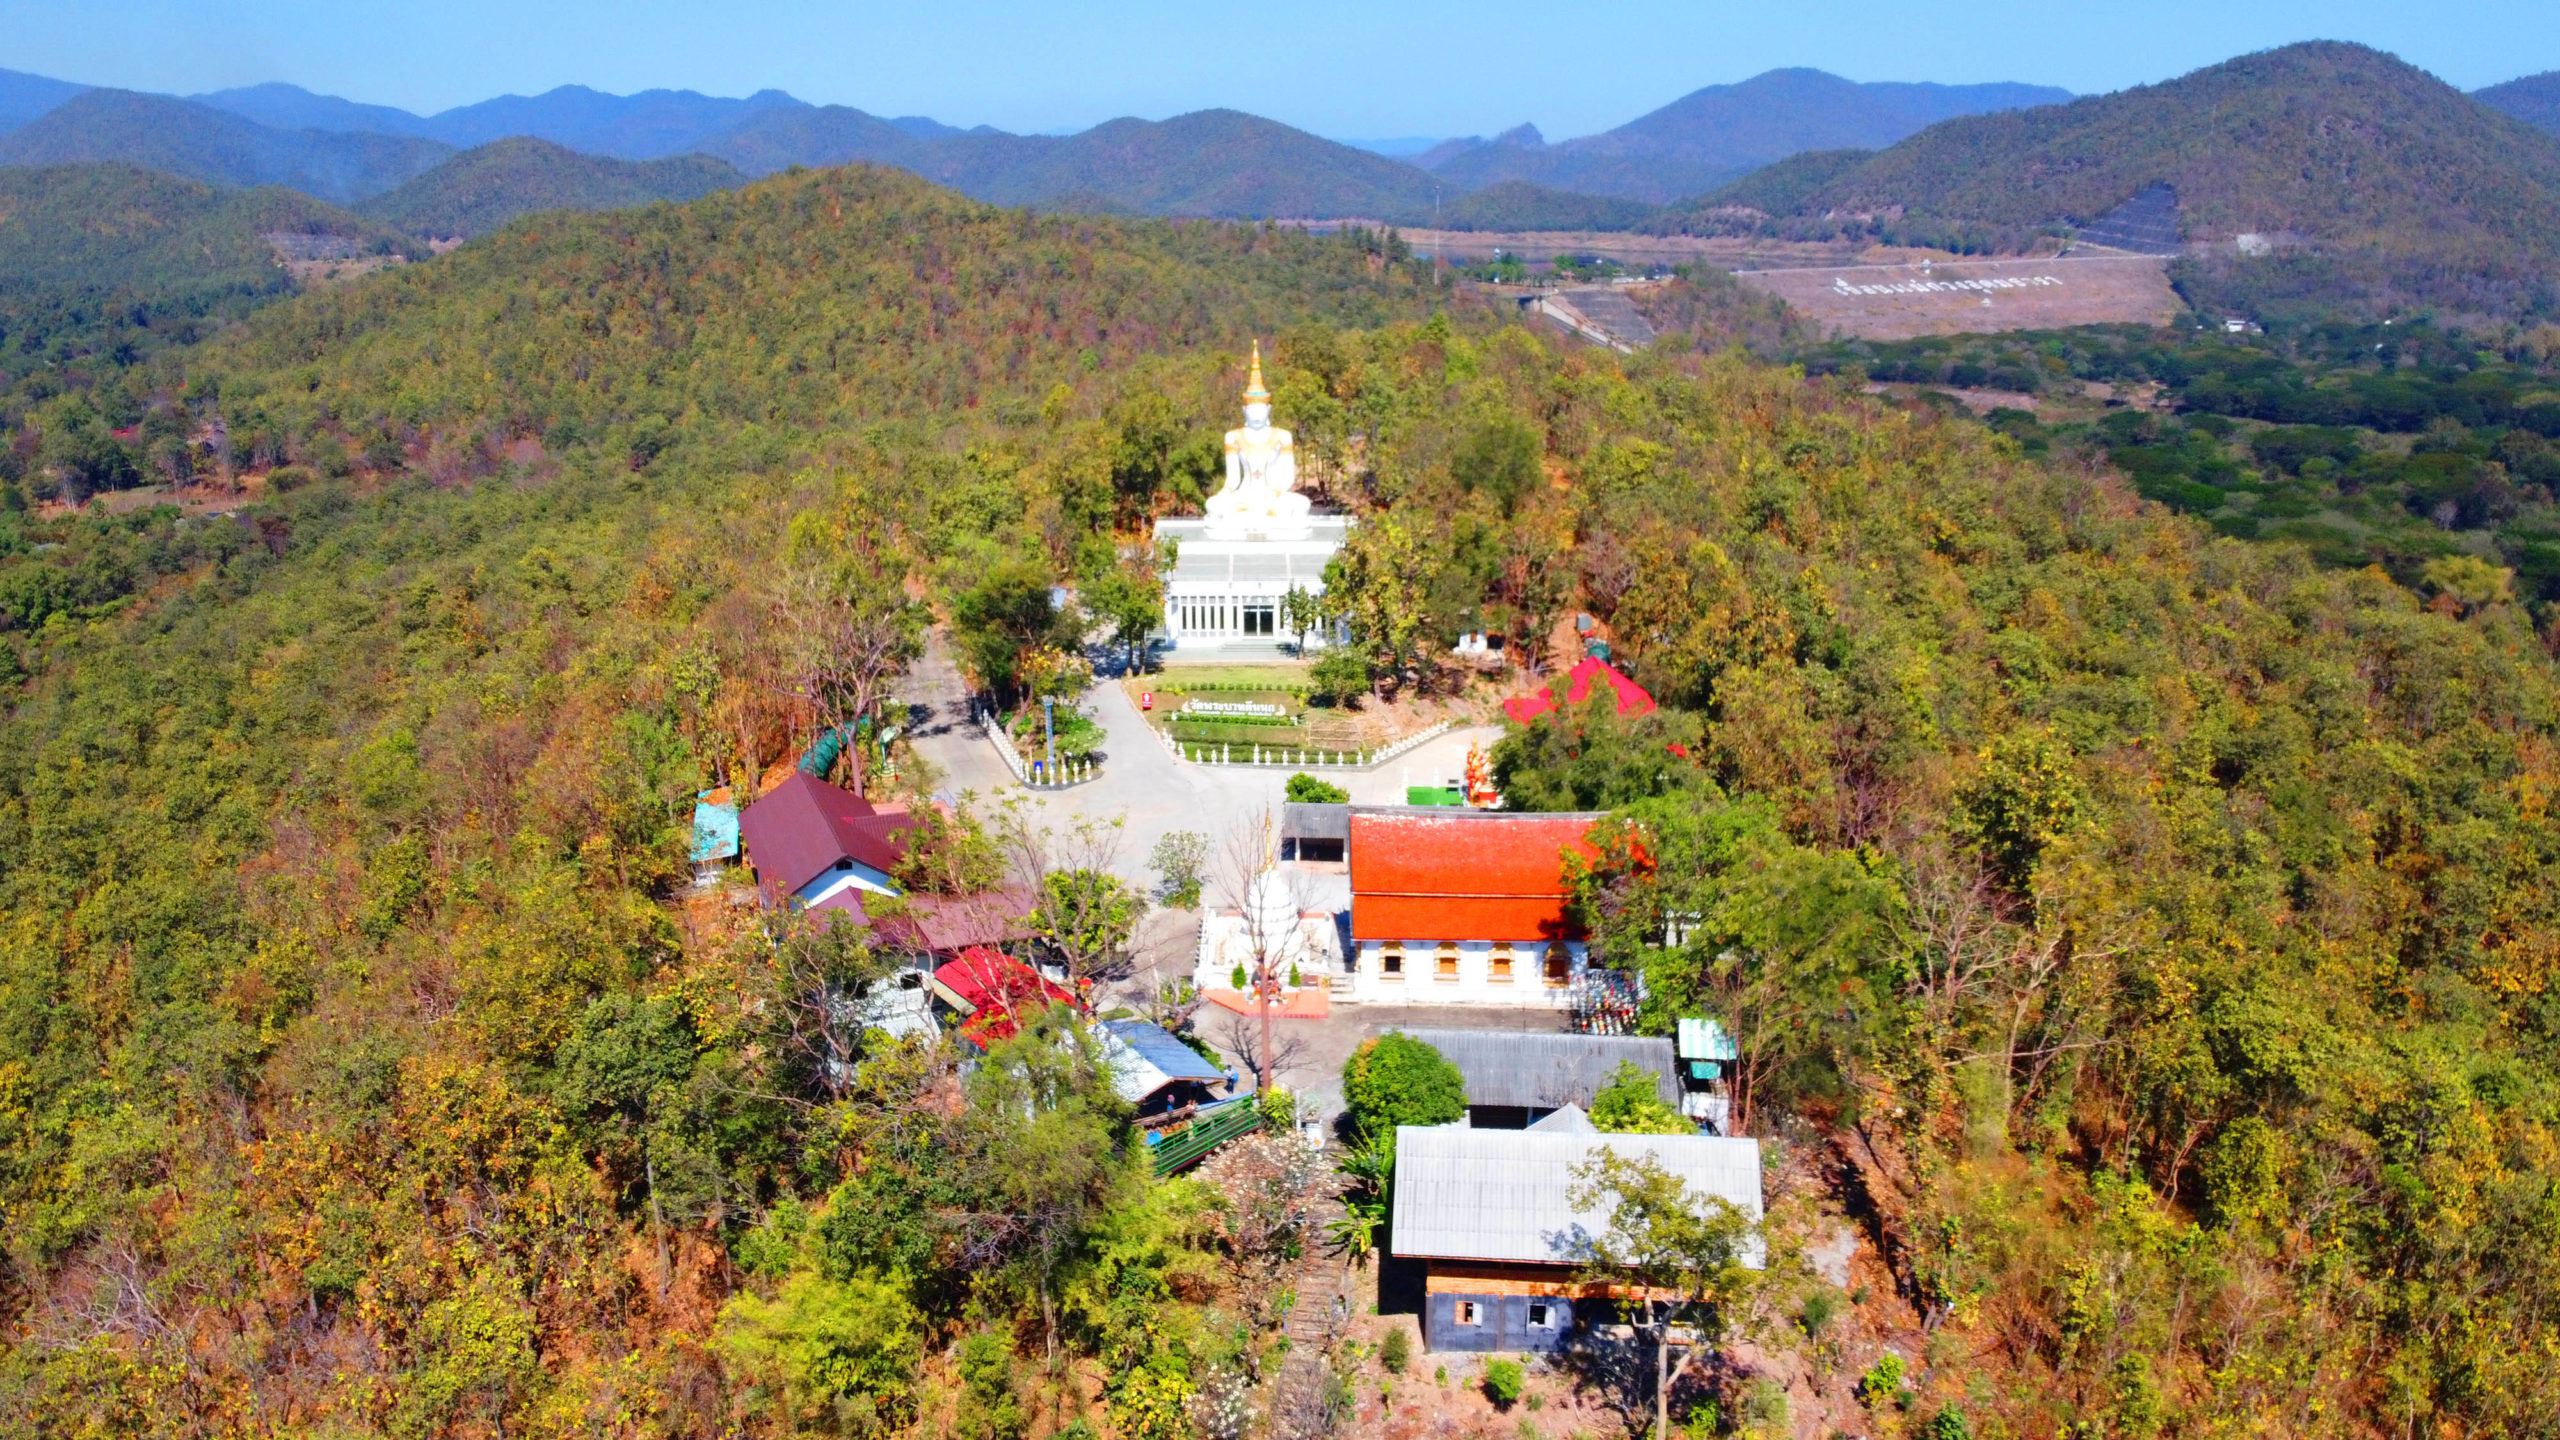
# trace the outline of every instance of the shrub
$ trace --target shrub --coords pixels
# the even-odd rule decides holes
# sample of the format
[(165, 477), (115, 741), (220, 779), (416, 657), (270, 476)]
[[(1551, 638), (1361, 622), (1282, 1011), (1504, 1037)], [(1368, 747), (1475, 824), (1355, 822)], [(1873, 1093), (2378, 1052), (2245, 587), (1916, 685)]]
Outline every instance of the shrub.
[(1482, 1382), (1484, 1391), (1497, 1407), (1507, 1409), (1519, 1400), (1524, 1389), (1525, 1377), (1521, 1364), (1517, 1360), (1499, 1359), (1487, 1363)]
[(1872, 1407), (1890, 1404), (1897, 1406), (1907, 1403), (1908, 1394), (1903, 1387), (1907, 1372), (1905, 1360), (1896, 1352), (1888, 1350), (1881, 1355), (1860, 1380), (1858, 1390), (1859, 1397)]
[(1263, 1124), (1268, 1129), (1276, 1131), (1290, 1129), (1295, 1123), (1296, 1111), (1294, 1094), (1275, 1085), (1257, 1093), (1254, 1102)]
[(1342, 705), (1370, 689), (1373, 680), (1369, 659), (1354, 648), (1336, 647), (1325, 650), (1314, 663), (1309, 676), (1312, 696), (1329, 704)]
[(1356, 1131), (1364, 1137), (1389, 1137), (1399, 1125), (1445, 1125), (1464, 1117), (1466, 1106), (1463, 1077), (1454, 1065), (1429, 1044), (1400, 1032), (1390, 1032), (1364, 1042), (1345, 1062), (1342, 1074), (1345, 1101)]
[(1378, 1353), (1381, 1366), (1392, 1374), (1403, 1374), (1410, 1360), (1410, 1343), (1405, 1330), (1400, 1326), (1391, 1326), (1381, 1342)]
[(1232, 969), (1230, 974), (1231, 988), (1240, 992), (1248, 988), (1250, 977), (1245, 966), (1238, 962)]
[(1973, 1432), (1967, 1419), (1960, 1408), (1950, 1405), (1937, 1412), (1924, 1432), (1924, 1440), (1973, 1440)]
[(1631, 1062), (1622, 1061), (1609, 1081), (1597, 1093), (1587, 1113), (1594, 1127), (1602, 1132), (1677, 1135), (1696, 1134), (1697, 1126), (1660, 1099), (1656, 1079)]
[(1285, 798), (1292, 803), (1319, 804), (1340, 804), (1349, 801), (1348, 791), (1344, 788), (1313, 775), (1301, 772), (1292, 775), (1286, 783)]

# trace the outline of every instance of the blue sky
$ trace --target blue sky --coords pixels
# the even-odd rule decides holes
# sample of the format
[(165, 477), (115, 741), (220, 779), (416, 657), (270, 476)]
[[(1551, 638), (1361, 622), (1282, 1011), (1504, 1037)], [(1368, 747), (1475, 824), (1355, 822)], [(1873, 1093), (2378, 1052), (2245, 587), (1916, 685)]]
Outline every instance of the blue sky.
[(811, 100), (1023, 130), (1077, 127), (1125, 113), (1155, 118), (1214, 105), (1235, 106), (1341, 138), (1463, 134), (1534, 120), (1553, 139), (1610, 127), (1696, 87), (1804, 64), (1861, 79), (2024, 80), (2089, 92), (2157, 80), (2248, 50), (2314, 37), (2360, 40), (2393, 51), (2466, 89), (2560, 66), (2560, 19), (2551, 0), (2168, 0), (2092, 7), (1982, 0), (1960, 5), (1699, 0), (1477, 0), (1468, 4), (1338, 0), (1128, 0), (1092, 5), (995, 0), (870, 3), (812, 0), (403, 0), (0, 0), (0, 66), (96, 83), (186, 92), (281, 78), (329, 93), (424, 111), (573, 81), (617, 91), (663, 86), (734, 95), (774, 86)]

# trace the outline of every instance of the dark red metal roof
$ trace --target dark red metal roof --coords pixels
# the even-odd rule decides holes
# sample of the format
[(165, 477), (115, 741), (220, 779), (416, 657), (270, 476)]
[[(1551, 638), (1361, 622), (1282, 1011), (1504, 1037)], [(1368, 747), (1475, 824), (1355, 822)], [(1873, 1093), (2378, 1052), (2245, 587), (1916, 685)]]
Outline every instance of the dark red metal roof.
[[(911, 893), (892, 902), (849, 886), (809, 908), (818, 923), (850, 923), (868, 930), (879, 945), (942, 955), (975, 946), (995, 946), (1029, 939), (1036, 933), (1027, 918), (1038, 902), (1032, 891), (1017, 888), (957, 896)], [(897, 910), (892, 914), (872, 914), (873, 908)]]
[(1569, 850), (1589, 858), (1597, 853), (1585, 837), (1600, 816), (1592, 814), (1515, 814), (1454, 811), (1383, 812), (1353, 810), (1349, 851), (1352, 898), (1351, 925), (1354, 940), (1526, 941), (1582, 938), (1566, 911), (1570, 890), (1563, 857)]
[(884, 873), (891, 872), (905, 854), (904, 832), (914, 824), (904, 813), (881, 813), (862, 797), (797, 771), (741, 813), (738, 824), (746, 852), (770, 903), (777, 903), (848, 859)]

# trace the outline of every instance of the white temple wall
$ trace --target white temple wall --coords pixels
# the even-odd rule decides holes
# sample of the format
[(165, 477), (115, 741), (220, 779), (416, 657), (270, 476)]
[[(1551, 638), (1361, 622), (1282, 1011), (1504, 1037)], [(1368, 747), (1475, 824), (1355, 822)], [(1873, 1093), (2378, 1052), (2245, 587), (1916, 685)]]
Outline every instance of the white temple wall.
[(1354, 949), (1351, 999), (1366, 1003), (1418, 1005), (1480, 1005), (1551, 1009), (1567, 1008), (1573, 983), (1588, 965), (1583, 942), (1453, 942), (1417, 939), (1401, 941), (1358, 941)]

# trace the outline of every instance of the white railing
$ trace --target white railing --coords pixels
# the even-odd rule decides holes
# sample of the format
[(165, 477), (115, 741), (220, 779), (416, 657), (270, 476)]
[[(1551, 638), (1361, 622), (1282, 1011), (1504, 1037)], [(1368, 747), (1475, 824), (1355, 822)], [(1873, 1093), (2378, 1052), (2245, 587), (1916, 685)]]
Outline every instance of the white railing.
[(1042, 790), (1066, 789), (1096, 779), (1100, 768), (1089, 761), (1064, 761), (1059, 763), (1054, 777), (1037, 772), (1039, 762), (1026, 763), (991, 713), (980, 711), (976, 718), (982, 732), (997, 751), (1015, 780), (1027, 788)]
[(1155, 732), (1168, 751), (1178, 762), (1250, 768), (1302, 770), (1336, 769), (1345, 770), (1370, 770), (1454, 729), (1452, 722), (1442, 721), (1377, 750), (1287, 749), (1257, 745), (1211, 744), (1177, 741), (1167, 729)]

